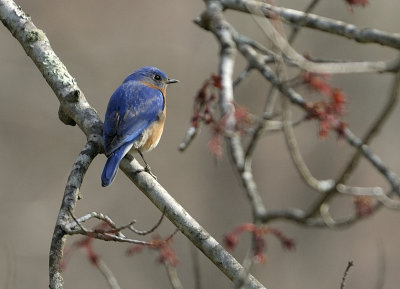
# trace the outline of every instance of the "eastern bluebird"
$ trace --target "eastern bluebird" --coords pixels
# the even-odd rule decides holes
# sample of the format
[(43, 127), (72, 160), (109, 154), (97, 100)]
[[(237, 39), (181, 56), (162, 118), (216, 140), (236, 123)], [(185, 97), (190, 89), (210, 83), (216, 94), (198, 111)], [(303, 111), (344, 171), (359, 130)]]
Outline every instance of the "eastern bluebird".
[(103, 135), (105, 154), (108, 158), (103, 170), (101, 178), (103, 187), (108, 186), (112, 183), (116, 175), (121, 159), (128, 153), (138, 152), (141, 156), (146, 166), (145, 170), (154, 176), (151, 172), (149, 167), (143, 157), (142, 152), (149, 151), (156, 147), (162, 134), (166, 115), (166, 89), (168, 84), (178, 82), (178, 80), (170, 79), (160, 70), (154, 67), (142, 67), (127, 77), (121, 85), (116, 90), (111, 97), (109, 101), (105, 116)]

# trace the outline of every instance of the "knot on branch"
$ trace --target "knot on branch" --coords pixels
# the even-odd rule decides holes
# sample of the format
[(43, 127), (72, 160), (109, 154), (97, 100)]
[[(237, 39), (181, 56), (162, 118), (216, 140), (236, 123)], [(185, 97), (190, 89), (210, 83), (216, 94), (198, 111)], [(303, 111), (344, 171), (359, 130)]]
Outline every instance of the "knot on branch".
[(60, 119), (65, 125), (75, 126), (76, 124), (76, 123), (63, 109), (61, 104), (58, 111), (59, 120)]
[(76, 90), (78, 89), (74, 90), (64, 97), (64, 98), (67, 102), (74, 103), (79, 101), (81, 94), (80, 90)]
[[(81, 93), (79, 89), (75, 89), (69, 93), (64, 97), (63, 98), (64, 101), (68, 103), (78, 103), (81, 97)], [(60, 105), (58, 113), (59, 117), (59, 118), (63, 123), (67, 125), (74, 126), (76, 125), (76, 122), (66, 113), (62, 107), (62, 105)]]

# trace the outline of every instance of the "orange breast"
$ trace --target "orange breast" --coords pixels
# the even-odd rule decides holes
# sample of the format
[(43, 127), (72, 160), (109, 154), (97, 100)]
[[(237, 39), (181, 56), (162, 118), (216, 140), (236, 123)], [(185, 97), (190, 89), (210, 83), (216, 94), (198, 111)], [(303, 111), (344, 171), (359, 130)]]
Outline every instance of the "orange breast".
[(166, 110), (164, 107), (164, 111), (161, 114), (158, 120), (154, 122), (150, 125), (148, 129), (146, 129), (147, 139), (143, 145), (141, 149), (143, 151), (149, 151), (155, 148), (157, 145), (160, 139), (163, 132), (164, 125), (165, 123)]

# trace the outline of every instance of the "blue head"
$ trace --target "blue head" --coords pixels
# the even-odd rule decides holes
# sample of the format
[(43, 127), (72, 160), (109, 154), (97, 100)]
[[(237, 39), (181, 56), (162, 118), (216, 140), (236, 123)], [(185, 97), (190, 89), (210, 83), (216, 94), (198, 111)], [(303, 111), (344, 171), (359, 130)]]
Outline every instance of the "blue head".
[(169, 79), (164, 72), (155, 67), (147, 66), (141, 68), (137, 70), (126, 78), (123, 82), (134, 81), (142, 81), (150, 84), (160, 88), (160, 89), (165, 90), (168, 84), (175, 83), (179, 81), (175, 79)]

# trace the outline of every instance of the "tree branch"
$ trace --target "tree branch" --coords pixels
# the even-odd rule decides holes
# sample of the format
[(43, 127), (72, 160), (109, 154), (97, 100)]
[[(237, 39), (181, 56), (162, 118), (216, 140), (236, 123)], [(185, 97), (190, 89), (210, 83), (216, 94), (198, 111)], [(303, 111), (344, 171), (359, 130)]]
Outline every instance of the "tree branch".
[(361, 43), (374, 43), (393, 48), (400, 49), (400, 33), (390, 33), (377, 29), (363, 28), (359, 28), (354, 25), (340, 21), (300, 11), (272, 5), (261, 1), (249, 0), (221, 0), (221, 2), (225, 8), (239, 11), (247, 13), (249, 12), (248, 7), (252, 7), (254, 9), (261, 10), (264, 16), (270, 18), (274, 18), (277, 14), (283, 20), (291, 24), (318, 30), (332, 34), (348, 38)]
[(219, 73), (221, 77), (220, 109), (225, 121), (225, 128), (226, 138), (231, 158), (239, 175), (245, 189), (252, 208), (254, 220), (263, 221), (267, 213), (262, 200), (258, 192), (256, 184), (250, 167), (245, 167), (244, 153), (239, 133), (235, 131), (236, 123), (233, 90), (233, 80), (232, 78), (236, 52), (236, 47), (230, 27), (229, 23), (225, 19), (222, 13), (222, 7), (219, 1), (206, 1), (207, 9), (196, 22), (199, 25), (203, 28), (209, 30), (215, 35), (221, 46), (220, 56)]
[(70, 212), (73, 212), (77, 201), (80, 188), (86, 172), (93, 159), (97, 156), (99, 149), (98, 143), (94, 141), (89, 141), (79, 155), (74, 164), (70, 174), (65, 188), (64, 195), (52, 238), (49, 256), (49, 264), (50, 286), (51, 289), (59, 289), (63, 288), (63, 281), (61, 268), (61, 264), (66, 237), (66, 232), (64, 231), (64, 227), (71, 222)]

